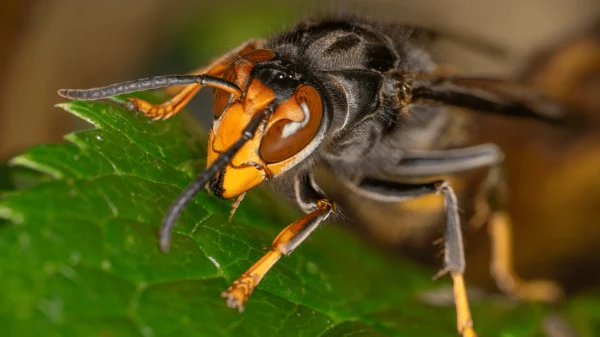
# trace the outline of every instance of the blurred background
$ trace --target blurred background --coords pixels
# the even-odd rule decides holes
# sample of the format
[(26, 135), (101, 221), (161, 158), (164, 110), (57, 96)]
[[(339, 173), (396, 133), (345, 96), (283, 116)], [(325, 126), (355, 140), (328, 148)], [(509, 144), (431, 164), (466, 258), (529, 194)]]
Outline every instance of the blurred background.
[[(46, 142), (59, 142), (64, 134), (90, 125), (53, 106), (62, 101), (55, 92), (60, 88), (85, 88), (154, 75), (189, 72), (250, 38), (268, 36), (313, 13), (336, 11), (365, 14), (373, 20), (414, 24), (491, 43), (507, 51), (504, 57), (491, 56), (453, 43), (439, 45), (437, 52), (462, 73), (525, 79), (561, 96), (567, 90), (531, 70), (531, 60), (542, 51), (554, 51), (571, 38), (590, 30), (600, 20), (600, 2), (596, 0), (572, 0), (434, 1), (367, 0), (363, 1), (202, 1), (182, 0), (175, 2), (156, 0), (119, 1), (37, 0), (4, 0), (0, 14), (0, 72), (3, 78), (0, 84), (0, 163), (33, 145)], [(523, 277), (547, 277), (561, 281), (571, 292), (598, 286), (600, 277), (600, 132), (592, 127), (578, 134), (568, 133), (546, 126), (492, 118), (481, 121), (480, 140), (497, 142), (507, 152), (509, 185), (511, 192), (510, 211), (514, 224), (516, 268)], [(486, 232), (467, 232), (468, 280), (491, 287), (488, 269), (489, 254)], [(207, 91), (195, 100), (189, 110), (211, 119), (211, 96)], [(584, 106), (592, 124), (600, 121), (600, 109), (597, 98), (590, 92), (581, 99), (593, 102)], [(590, 87), (600, 88), (600, 57), (591, 62), (597, 77), (585, 79)], [(564, 69), (577, 68), (578, 60)]]

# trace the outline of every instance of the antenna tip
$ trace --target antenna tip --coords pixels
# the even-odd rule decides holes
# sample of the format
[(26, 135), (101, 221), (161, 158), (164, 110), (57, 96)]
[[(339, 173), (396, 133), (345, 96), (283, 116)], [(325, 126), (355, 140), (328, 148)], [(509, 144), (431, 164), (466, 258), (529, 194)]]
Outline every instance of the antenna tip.
[(160, 248), (163, 253), (167, 253), (169, 251), (170, 247), (171, 239), (171, 235), (169, 226), (165, 226), (163, 225), (159, 233), (159, 244)]
[(170, 238), (168, 237), (161, 237), (159, 242), (160, 248), (163, 253), (167, 253), (169, 251), (170, 247)]
[(68, 98), (67, 92), (68, 94), (68, 89), (61, 89), (59, 90), (58, 91), (58, 95), (65, 98)]

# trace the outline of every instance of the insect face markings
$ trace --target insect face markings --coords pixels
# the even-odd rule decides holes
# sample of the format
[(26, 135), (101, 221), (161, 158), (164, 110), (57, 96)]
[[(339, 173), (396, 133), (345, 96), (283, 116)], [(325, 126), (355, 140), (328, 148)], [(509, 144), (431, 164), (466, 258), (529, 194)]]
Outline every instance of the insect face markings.
[(235, 197), (259, 184), (264, 180), (284, 172), (312, 152), (306, 147), (313, 141), (321, 127), (324, 107), (320, 92), (313, 84), (308, 82), (303, 70), (278, 58), (276, 54), (268, 50), (256, 50), (243, 55), (231, 65), (224, 75), (224, 79), (234, 82), (243, 90), (242, 96), (236, 99), (229, 93), (219, 89), (215, 90), (215, 119), (209, 137), (208, 166), (238, 138), (241, 130), (252, 116), (268, 107), (274, 111), (266, 122), (210, 183), (211, 189), (215, 195), (226, 199)]

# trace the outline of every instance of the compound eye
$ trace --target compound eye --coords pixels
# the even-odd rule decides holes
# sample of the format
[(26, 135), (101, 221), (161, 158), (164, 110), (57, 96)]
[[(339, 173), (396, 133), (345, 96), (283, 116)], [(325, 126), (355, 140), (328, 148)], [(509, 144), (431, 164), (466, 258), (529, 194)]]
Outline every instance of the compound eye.
[[(234, 95), (230, 93), (220, 89), (216, 89), (214, 92), (214, 117), (216, 118), (220, 117), (229, 104), (233, 101)], [(237, 77), (233, 63), (228, 69), (223, 76), (223, 78), (233, 83), (236, 83)]]
[(280, 119), (270, 126), (262, 141), (259, 151), (261, 158), (268, 163), (275, 163), (283, 161), (295, 155), (308, 145), (316, 135), (321, 123), (323, 111), (322, 100), (318, 91), (313, 87), (309, 85), (300, 85), (289, 100), (278, 105), (273, 114), (274, 117), (282, 116)]

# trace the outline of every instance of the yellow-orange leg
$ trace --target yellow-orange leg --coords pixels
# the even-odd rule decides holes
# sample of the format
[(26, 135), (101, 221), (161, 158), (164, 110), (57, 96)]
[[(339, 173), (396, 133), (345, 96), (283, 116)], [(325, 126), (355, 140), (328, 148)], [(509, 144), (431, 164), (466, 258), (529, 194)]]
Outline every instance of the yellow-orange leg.
[(197, 93), (203, 86), (199, 84), (194, 84), (186, 86), (178, 95), (163, 103), (155, 105), (143, 100), (135, 98), (130, 98), (129, 100), (134, 106), (129, 109), (142, 112), (147, 116), (153, 118), (153, 120), (167, 119), (174, 115), (183, 109), (187, 104)]
[[(202, 84), (192, 84), (182, 87), (180, 86), (171, 88), (171, 93), (178, 93), (169, 100), (161, 104), (152, 104), (144, 100), (134, 98), (130, 98), (129, 109), (139, 111), (150, 117), (154, 120), (165, 119), (169, 118), (181, 111), (187, 104), (198, 92), (202, 88)], [(243, 54), (260, 47), (264, 44), (264, 40), (252, 40), (243, 44), (226, 54), (220, 57), (207, 66), (198, 69), (190, 74), (197, 75), (205, 74), (218, 77), (222, 76), (236, 56)]]
[(272, 244), (271, 250), (267, 253), (237, 279), (228, 290), (221, 294), (227, 301), (228, 306), (232, 308), (237, 308), (241, 313), (244, 304), (255, 288), (266, 274), (282, 255), (288, 255), (312, 233), (319, 225), (323, 221), (329, 216), (334, 209), (334, 205), (331, 201), (325, 200), (320, 200), (317, 204), (317, 208), (313, 211), (285, 228), (275, 239)]
[(498, 286), (501, 290), (510, 296), (524, 300), (550, 302), (556, 301), (564, 297), (562, 289), (554, 282), (546, 280), (538, 280), (524, 281), (514, 272), (512, 250), (512, 236), (510, 220), (508, 216), (505, 212), (494, 212), (491, 217), (488, 224), (488, 228), (491, 241), (492, 257), (490, 269), (491, 273), (495, 279)]
[(455, 304), (457, 316), (457, 328), (459, 333), (464, 337), (475, 337), (477, 336), (473, 328), (473, 323), (469, 306), (463, 275), (462, 273), (451, 273), (452, 278), (454, 287), (453, 288), (454, 292)]
[[(253, 39), (255, 40), (250, 40), (233, 49), (227, 53), (214, 60), (209, 65), (198, 68), (187, 74), (190, 75), (195, 75), (208, 74), (214, 76), (222, 76), (234, 60), (239, 56), (247, 53), (253, 50), (263, 48), (265, 44), (265, 40), (259, 39)], [(167, 94), (174, 96), (186, 87), (184, 86), (174, 86), (166, 89)]]

